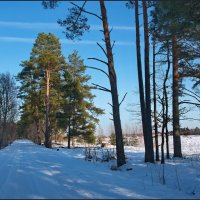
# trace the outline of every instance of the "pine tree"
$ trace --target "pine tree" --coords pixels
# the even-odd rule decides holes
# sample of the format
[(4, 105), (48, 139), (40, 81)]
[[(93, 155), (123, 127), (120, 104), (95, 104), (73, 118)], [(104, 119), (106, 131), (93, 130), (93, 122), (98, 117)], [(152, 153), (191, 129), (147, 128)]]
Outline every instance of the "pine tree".
[(86, 141), (90, 143), (94, 143), (95, 139), (95, 134), (94, 136), (96, 126), (95, 124), (100, 120), (96, 119), (99, 114), (103, 114), (103, 110), (94, 106), (93, 99), (95, 97), (91, 92), (92, 87), (87, 84), (91, 77), (85, 74), (86, 70), (83, 61), (79, 56), (77, 51), (74, 51), (69, 57), (69, 64), (63, 68), (62, 87), (62, 95), (61, 112), (58, 113), (61, 127), (68, 129), (68, 148), (70, 148), (70, 141), (71, 137), (76, 136), (82, 136)]
[[(41, 122), (43, 118), (44, 107), (43, 105), (41, 91), (41, 86), (39, 80), (39, 73), (38, 68), (34, 65), (32, 61), (28, 60), (29, 61), (24, 61), (21, 63), (22, 71), (18, 74), (16, 78), (21, 84), (20, 89), (19, 87), (18, 98), (20, 98), (23, 102), (23, 103), (21, 107), (21, 119), (19, 123), (19, 130), (25, 133), (28, 127), (32, 125), (36, 127), (36, 135), (37, 139), (35, 139), (37, 144), (41, 144), (42, 135), (41, 132)], [(23, 124), (23, 122), (25, 127), (20, 128), (20, 124)]]
[(157, 1), (155, 4), (155, 9), (153, 19), (157, 18), (157, 38), (161, 39), (162, 43), (162, 49), (165, 49), (165, 53), (167, 54), (167, 48), (163, 45), (170, 41), (172, 48), (172, 76), (173, 82), (172, 86), (173, 94), (173, 128), (174, 150), (174, 156), (181, 157), (182, 155), (181, 149), (180, 128), (179, 120), (180, 116), (180, 111), (179, 106), (181, 102), (180, 102), (179, 98), (181, 86), (180, 84), (182, 77), (194, 77), (196, 80), (195, 86), (199, 84), (199, 67), (198, 62), (196, 62), (199, 57), (199, 49), (200, 45), (199, 40), (199, 35), (200, 31), (198, 26), (200, 14), (199, 15), (200, 2), (197, 0), (192, 1), (182, 0), (183, 1), (173, 0), (175, 1), (169, 0), (171, 1)]
[(19, 96), (25, 101), (22, 107), (24, 112), (33, 119), (36, 124), (37, 129), (39, 132), (39, 125), (41, 120), (45, 121), (45, 146), (50, 149), (51, 145), (51, 138), (52, 132), (56, 127), (56, 113), (59, 108), (60, 98), (60, 89), (59, 91), (60, 83), (60, 72), (62, 68), (65, 64), (65, 59), (61, 52), (61, 46), (58, 39), (52, 34), (39, 33), (37, 38), (33, 47), (30, 58), (29, 60), (22, 63), (23, 70), (18, 74), (18, 78), (22, 84), (20, 90)]

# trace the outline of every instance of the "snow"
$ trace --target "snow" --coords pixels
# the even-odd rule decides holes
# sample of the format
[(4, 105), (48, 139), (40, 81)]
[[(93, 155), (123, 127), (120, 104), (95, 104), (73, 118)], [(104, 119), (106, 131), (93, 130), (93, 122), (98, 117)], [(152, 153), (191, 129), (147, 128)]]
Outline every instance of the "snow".
[[(183, 151), (189, 155), (186, 159), (176, 159), (168, 160), (164, 166), (166, 184), (162, 184), (162, 175), (163, 165), (157, 164), (148, 164), (143, 162), (144, 151), (142, 147), (126, 147), (126, 156), (129, 158), (127, 164), (116, 171), (109, 170), (114, 161), (110, 162), (89, 162), (84, 159), (84, 148), (79, 148), (69, 149), (61, 148), (57, 152), (57, 148), (51, 149), (47, 149), (42, 146), (37, 145), (28, 140), (17, 140), (9, 146), (0, 151), (0, 199), (8, 198), (45, 199), (58, 199), (62, 198), (89, 199), (89, 198), (102, 199), (115, 198), (113, 199), (136, 198), (180, 198), (189, 199), (200, 198), (200, 155), (197, 150), (199, 146), (200, 137), (194, 138), (195, 145), (191, 145), (190, 141), (193, 139), (187, 138), (186, 142), (182, 140), (188, 149)], [(128, 168), (132, 168), (132, 170), (127, 171)], [(192, 156), (195, 152), (195, 157)]]

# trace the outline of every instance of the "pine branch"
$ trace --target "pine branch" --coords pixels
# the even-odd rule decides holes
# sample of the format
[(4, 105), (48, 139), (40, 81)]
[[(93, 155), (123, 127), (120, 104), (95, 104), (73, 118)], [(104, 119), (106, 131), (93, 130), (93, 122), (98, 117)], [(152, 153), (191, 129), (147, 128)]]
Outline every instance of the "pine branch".
[[(86, 3), (86, 1), (85, 1), (82, 6), (81, 8), (80, 6), (80, 11), (76, 20), (74, 24), (76, 24), (81, 14), (81, 12), (83, 9)], [(71, 3), (73, 4), (72, 1)]]
[[(96, 17), (102, 21), (102, 18), (98, 15), (94, 13), (87, 11), (83, 9), (84, 6), (81, 7), (76, 4), (72, 2), (70, 3), (81, 10), (80, 11), (84, 12), (88, 14), (92, 15)], [(86, 1), (85, 2), (86, 4)]]

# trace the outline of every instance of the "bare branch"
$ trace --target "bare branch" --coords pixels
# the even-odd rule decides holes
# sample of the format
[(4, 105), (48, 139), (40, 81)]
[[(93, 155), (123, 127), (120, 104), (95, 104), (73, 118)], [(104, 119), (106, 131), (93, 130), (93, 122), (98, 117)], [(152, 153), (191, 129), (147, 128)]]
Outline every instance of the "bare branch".
[(185, 88), (183, 89), (191, 93), (197, 97), (200, 98), (200, 96), (198, 95), (194, 92)]
[(200, 103), (196, 103), (187, 101), (182, 101), (178, 103), (181, 104), (190, 104), (198, 106), (196, 107), (200, 106)]
[(195, 96), (187, 93), (185, 92), (182, 93), (188, 96), (192, 97), (198, 101), (200, 102), (200, 99), (199, 99)]
[(113, 27), (109, 30), (109, 34), (112, 32), (113, 28)]
[(103, 91), (110, 92), (112, 91), (104, 87), (97, 84), (92, 83), (92, 86), (93, 84), (96, 88), (94, 89), (102, 90)]
[(94, 67), (86, 66), (85, 66), (87, 68), (95, 69), (102, 72), (109, 78), (108, 72), (107, 74), (104, 70)]
[(179, 120), (191, 120), (194, 121), (192, 120), (200, 121), (200, 119), (190, 118), (184, 118)]
[(96, 58), (87, 58), (90, 60), (94, 60), (104, 63), (106, 65), (108, 65), (108, 63), (100, 59)]
[(127, 91), (123, 98), (119, 104), (119, 107), (121, 105), (125, 98), (127, 94)]
[(111, 48), (112, 50), (115, 44), (115, 41), (114, 40)]
[[(102, 18), (98, 15), (94, 13), (87, 11), (84, 9), (83, 8), (84, 6), (81, 7), (76, 4), (72, 2), (70, 3), (81, 10), (80, 11), (84, 12), (88, 14), (92, 15), (96, 17), (102, 21)], [(86, 1), (85, 0), (85, 2), (86, 2)]]
[(114, 106), (108, 102), (108, 106), (109, 104), (112, 108)]
[(107, 57), (108, 57), (106, 52), (104, 48), (97, 42), (97, 44), (102, 50), (106, 56)]

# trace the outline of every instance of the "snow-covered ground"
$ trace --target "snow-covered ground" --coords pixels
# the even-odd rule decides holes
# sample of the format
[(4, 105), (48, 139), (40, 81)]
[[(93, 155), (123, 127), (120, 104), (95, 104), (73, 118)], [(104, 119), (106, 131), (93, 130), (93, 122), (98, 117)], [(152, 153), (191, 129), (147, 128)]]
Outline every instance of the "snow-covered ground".
[[(142, 148), (130, 147), (126, 147), (126, 155), (128, 158), (128, 163), (119, 170), (115, 171), (109, 170), (113, 162), (93, 162), (85, 161), (84, 156), (84, 149), (80, 148), (70, 149), (71, 150), (61, 148), (57, 152), (57, 148), (53, 149), (47, 149), (42, 146), (39, 146), (27, 140), (17, 140), (11, 145), (0, 151), (0, 199), (9, 198), (52, 198), (56, 199), (63, 198), (74, 198), (78, 199), (91, 198), (120, 198), (118, 199), (130, 198), (200, 198), (200, 156), (199, 143), (189, 144), (189, 138), (187, 138), (187, 153), (191, 156), (185, 159), (168, 160), (164, 166), (164, 170), (165, 184), (162, 183), (163, 165), (157, 164), (144, 164), (143, 159), (144, 153)], [(200, 137), (196, 137), (195, 142), (199, 140)], [(130, 167), (133, 169), (127, 171)], [(194, 152), (190, 153), (193, 148)], [(195, 157), (192, 156), (195, 152)]]

